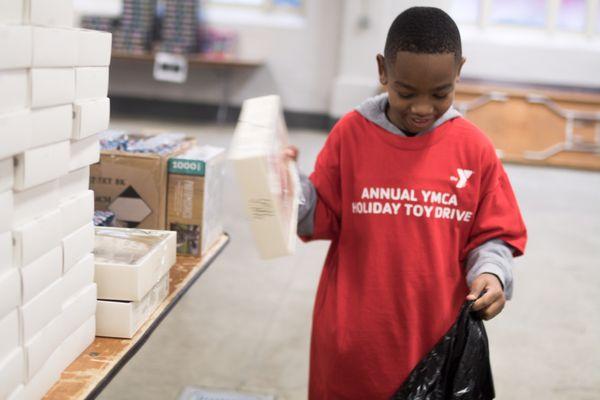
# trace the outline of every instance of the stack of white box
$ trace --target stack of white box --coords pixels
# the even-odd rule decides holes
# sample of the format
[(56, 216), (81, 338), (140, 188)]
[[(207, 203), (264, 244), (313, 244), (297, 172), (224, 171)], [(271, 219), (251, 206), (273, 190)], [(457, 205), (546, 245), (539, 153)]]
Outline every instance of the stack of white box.
[(110, 34), (73, 28), (73, 0), (0, 0), (0, 399), (40, 399), (59, 377), (61, 373), (93, 340), (95, 329), (96, 286), (93, 282), (94, 263), (93, 192), (89, 190), (89, 165), (99, 160), (99, 143), (95, 134), (107, 128), (109, 118), (108, 81), (111, 41)]

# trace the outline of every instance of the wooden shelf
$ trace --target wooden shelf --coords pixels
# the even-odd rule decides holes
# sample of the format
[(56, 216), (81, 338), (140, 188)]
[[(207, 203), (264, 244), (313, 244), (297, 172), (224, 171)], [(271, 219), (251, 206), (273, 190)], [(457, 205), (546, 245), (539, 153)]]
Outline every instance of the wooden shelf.
[(96, 398), (112, 379), (142, 346), (157, 327), (194, 283), (218, 256), (229, 242), (229, 238), (225, 233), (202, 258), (178, 257), (177, 262), (170, 270), (170, 284), (168, 296), (138, 331), (132, 339), (122, 339), (98, 337), (62, 374), (60, 379), (45, 396), (45, 400), (61, 400), (92, 399)]
[[(262, 61), (256, 60), (241, 59), (230, 57), (221, 58), (219, 57), (213, 57), (200, 54), (188, 55), (188, 64), (191, 66), (208, 66), (234, 68), (254, 68), (262, 66), (264, 64)], [(135, 61), (150, 62), (154, 62), (155, 57), (155, 53), (134, 53), (116, 52), (112, 51), (112, 60)]]

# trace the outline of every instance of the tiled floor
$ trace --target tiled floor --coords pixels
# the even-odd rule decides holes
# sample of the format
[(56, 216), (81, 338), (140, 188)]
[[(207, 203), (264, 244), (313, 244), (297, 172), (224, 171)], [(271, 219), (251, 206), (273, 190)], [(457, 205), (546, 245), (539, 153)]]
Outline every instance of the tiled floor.
[[(268, 262), (261, 261), (257, 256), (230, 171), (227, 171), (225, 192), (226, 228), (232, 238), (231, 244), (181, 301), (140, 351), (101, 394), (100, 399), (174, 399), (186, 385), (277, 395), (277, 399), (297, 400), (306, 398), (309, 341), (312, 307), (317, 282), (328, 243), (300, 244), (294, 257)], [(517, 262), (515, 297), (499, 318), (487, 324), (498, 399), (599, 399), (600, 393), (600, 173), (508, 166), (508, 170), (529, 229), (530, 239), (527, 256)], [(184, 131), (197, 136), (199, 143), (228, 146), (233, 127), (122, 118), (112, 120), (114, 128)], [(326, 137), (324, 132), (292, 130), (292, 140), (301, 150), (300, 168), (309, 173), (316, 155)]]

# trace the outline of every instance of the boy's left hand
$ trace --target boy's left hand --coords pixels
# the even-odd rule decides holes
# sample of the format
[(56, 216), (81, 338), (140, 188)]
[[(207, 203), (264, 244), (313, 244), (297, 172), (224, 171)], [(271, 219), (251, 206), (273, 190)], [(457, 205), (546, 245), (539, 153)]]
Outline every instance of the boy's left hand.
[[(467, 300), (476, 300), (472, 307), (473, 310), (478, 312), (482, 319), (487, 320), (492, 319), (501, 312), (504, 307), (506, 301), (503, 288), (501, 282), (495, 275), (488, 273), (483, 273), (472, 282), (469, 295), (467, 296)], [(486, 293), (478, 299), (479, 295), (486, 289)]]

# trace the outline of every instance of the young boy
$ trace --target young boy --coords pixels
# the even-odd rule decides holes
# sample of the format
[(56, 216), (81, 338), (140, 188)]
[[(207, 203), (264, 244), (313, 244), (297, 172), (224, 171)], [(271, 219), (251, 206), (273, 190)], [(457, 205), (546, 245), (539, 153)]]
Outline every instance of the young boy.
[[(512, 257), (523, 254), (526, 241), (526, 230), (509, 181), (491, 143), (484, 134), (452, 108), (455, 86), (464, 62), (458, 28), (447, 14), (437, 8), (415, 7), (400, 14), (390, 27), (383, 55), (377, 55), (380, 81), (387, 93), (368, 100), (337, 123), (318, 157), (313, 175), (302, 182), (307, 203), (300, 210), (299, 235), (305, 240), (332, 240), (320, 281), (314, 308), (309, 390), (309, 399), (389, 399), (417, 364), (434, 346), (454, 322), (464, 301), (486, 292), (472, 307), (486, 319), (492, 318), (501, 311), (512, 290)], [(296, 158), (297, 150), (288, 150), (288, 157)]]

